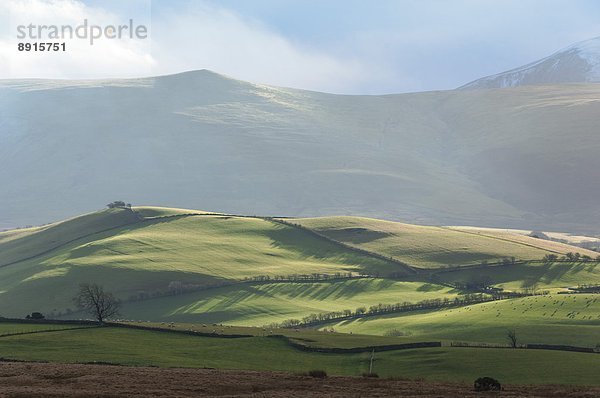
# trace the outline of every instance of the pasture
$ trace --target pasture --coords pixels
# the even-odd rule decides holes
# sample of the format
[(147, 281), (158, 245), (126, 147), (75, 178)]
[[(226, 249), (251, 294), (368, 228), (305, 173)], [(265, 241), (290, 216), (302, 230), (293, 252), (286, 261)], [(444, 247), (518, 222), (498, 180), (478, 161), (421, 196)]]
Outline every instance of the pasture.
[(400, 332), (414, 339), (427, 340), (436, 339), (497, 344), (507, 344), (507, 330), (512, 329), (516, 330), (521, 344), (534, 343), (596, 347), (600, 342), (600, 297), (591, 294), (557, 295), (537, 296), (483, 303), (456, 308), (400, 314), (392, 314), (333, 323), (323, 326), (341, 332), (349, 332), (374, 335), (382, 335), (395, 331)]
[[(106, 327), (6, 337), (0, 338), (0, 349), (5, 358), (35, 361), (47, 361), (59, 363), (109, 362), (115, 364), (142, 366), (267, 370), (302, 372), (312, 369), (322, 369), (333, 375), (359, 375), (368, 370), (370, 353), (346, 354), (328, 354), (300, 351), (290, 346), (283, 340), (271, 337), (232, 338), (191, 336), (165, 332)], [(481, 375), (494, 375), (505, 383), (518, 384), (546, 384), (551, 383), (589, 385), (599, 385), (597, 375), (600, 368), (600, 358), (593, 354), (538, 350), (465, 348), (443, 347), (376, 352), (375, 371), (382, 377), (417, 378), (470, 382)]]
[(309, 228), (335, 240), (383, 255), (392, 257), (413, 266), (430, 269), (443, 267), (479, 264), (483, 262), (495, 262), (514, 257), (518, 260), (538, 260), (551, 253), (564, 254), (570, 251), (578, 251), (595, 257), (597, 253), (563, 244), (517, 235), (498, 235), (477, 233), (464, 229), (430, 226), (424, 226), (358, 217), (321, 217), (292, 219), (286, 220)]

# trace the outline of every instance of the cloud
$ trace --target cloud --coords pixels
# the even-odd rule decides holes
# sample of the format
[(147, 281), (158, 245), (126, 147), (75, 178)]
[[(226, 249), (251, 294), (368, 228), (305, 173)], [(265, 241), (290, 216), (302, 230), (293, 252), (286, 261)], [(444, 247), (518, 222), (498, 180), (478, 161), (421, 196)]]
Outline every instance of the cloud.
[(256, 20), (248, 19), (224, 9), (210, 6), (206, 4), (195, 4), (182, 11), (161, 14), (159, 21), (153, 23), (153, 54), (160, 62), (160, 72), (174, 73), (178, 71), (202, 68), (209, 69), (242, 79), (284, 86), (291, 86), (324, 91), (341, 92), (372, 78), (368, 70), (372, 68), (355, 59), (334, 57), (316, 49), (302, 46), (274, 32)]
[[(0, 78), (44, 77), (49, 78), (95, 78), (153, 76), (198, 69), (207, 69), (251, 82), (349, 94), (374, 94), (454, 88), (480, 77), (513, 68), (538, 59), (574, 42), (600, 35), (600, 5), (594, 0), (573, 0), (567, 3), (561, 0), (457, 0), (450, 2), (435, 0), (379, 0), (376, 5), (358, 0), (320, 2), (265, 0), (246, 2), (235, 0), (210, 1), (172, 0), (0, 0)], [(150, 40), (101, 40), (91, 47), (83, 40), (68, 42), (67, 53), (18, 53), (14, 27), (18, 21), (26, 23), (79, 24), (86, 18), (97, 25), (125, 23), (131, 18), (150, 27)]]
[[(153, 15), (149, 40), (97, 40), (93, 46), (83, 39), (67, 40), (67, 52), (17, 52), (16, 26), (32, 23), (39, 25), (80, 25), (86, 19), (92, 24), (103, 26), (121, 24), (139, 16), (118, 15), (97, 7), (92, 7), (76, 0), (9, 0), (0, 6), (0, 14), (9, 16), (11, 29), (0, 36), (0, 78), (94, 78), (133, 77), (169, 74), (198, 69), (208, 69), (248, 81), (334, 92), (344, 92), (370, 79), (367, 66), (355, 59), (341, 59), (291, 41), (255, 20), (245, 18), (227, 10), (204, 3), (191, 3), (175, 10), (165, 10), (158, 15)], [(385, 79), (385, 73), (380, 71), (379, 76)]]
[(66, 52), (19, 52), (17, 46), (19, 42), (36, 40), (17, 40), (17, 26), (33, 24), (37, 25), (78, 26), (88, 19), (88, 23), (102, 26), (123, 24), (123, 19), (103, 9), (90, 7), (76, 0), (7, 0), (0, 5), (0, 14), (9, 21), (9, 31), (5, 30), (0, 37), (0, 78), (85, 78), (132, 77), (150, 73), (156, 62), (149, 51), (151, 45), (141, 40), (98, 40), (92, 47), (87, 39), (73, 39), (59, 40), (66, 42)]

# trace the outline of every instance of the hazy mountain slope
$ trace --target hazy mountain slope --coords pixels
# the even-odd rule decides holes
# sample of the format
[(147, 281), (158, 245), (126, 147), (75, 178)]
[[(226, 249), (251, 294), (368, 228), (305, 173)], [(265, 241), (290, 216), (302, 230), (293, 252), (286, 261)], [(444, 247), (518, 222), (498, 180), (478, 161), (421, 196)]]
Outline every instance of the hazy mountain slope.
[(515, 69), (479, 79), (462, 86), (463, 89), (500, 88), (514, 87), (526, 85), (543, 85), (567, 83), (579, 83), (600, 82), (600, 37), (573, 44), (547, 57)]
[(229, 213), (307, 216), (352, 214), (422, 223), (453, 225), (478, 225), (600, 232), (600, 215), (598, 174), (600, 141), (596, 132), (600, 87), (595, 85), (532, 87), (504, 90), (453, 91), (383, 96), (343, 96), (255, 85), (201, 71), (156, 78), (106, 82), (5, 81), (0, 84), (0, 183), (3, 188), (0, 198), (0, 228), (59, 220), (119, 198), (135, 203), (159, 203), (187, 208), (218, 209)]

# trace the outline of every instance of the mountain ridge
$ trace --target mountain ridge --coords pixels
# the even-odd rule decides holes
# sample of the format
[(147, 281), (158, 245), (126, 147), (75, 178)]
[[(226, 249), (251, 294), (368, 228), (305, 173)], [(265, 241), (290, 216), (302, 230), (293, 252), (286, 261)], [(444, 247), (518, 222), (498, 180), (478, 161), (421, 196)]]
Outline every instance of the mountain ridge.
[(149, 78), (84, 81), (62, 80), (21, 80), (0, 82), (0, 181), (5, 195), (0, 196), (0, 229), (45, 223), (84, 213), (120, 197), (134, 203), (154, 203), (187, 208), (219, 209), (229, 213), (313, 217), (323, 215), (354, 215), (433, 225), (469, 225), (485, 227), (522, 228), (600, 234), (600, 207), (594, 198), (600, 196), (598, 176), (600, 143), (595, 132), (600, 105), (600, 86), (594, 83), (518, 86), (509, 90), (497, 89), (437, 91), (407, 94), (360, 96), (338, 95), (248, 83), (205, 70)]
[(600, 82), (600, 37), (579, 42), (564, 48), (547, 57), (507, 71), (480, 78), (459, 87), (459, 89), (506, 88), (528, 85), (540, 85), (574, 83), (595, 83)]

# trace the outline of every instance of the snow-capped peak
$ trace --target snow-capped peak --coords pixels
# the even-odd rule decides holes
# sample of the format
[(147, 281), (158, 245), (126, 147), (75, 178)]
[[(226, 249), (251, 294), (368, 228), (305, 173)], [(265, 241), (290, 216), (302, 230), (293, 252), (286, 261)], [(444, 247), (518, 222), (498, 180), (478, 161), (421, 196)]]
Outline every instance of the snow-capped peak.
[(536, 85), (570, 83), (585, 83), (600, 82), (600, 36), (592, 39), (580, 42), (565, 48), (545, 58), (512, 70), (479, 79), (460, 87), (462, 89), (491, 88), (503, 88), (527, 85)]

